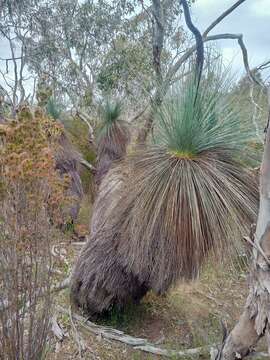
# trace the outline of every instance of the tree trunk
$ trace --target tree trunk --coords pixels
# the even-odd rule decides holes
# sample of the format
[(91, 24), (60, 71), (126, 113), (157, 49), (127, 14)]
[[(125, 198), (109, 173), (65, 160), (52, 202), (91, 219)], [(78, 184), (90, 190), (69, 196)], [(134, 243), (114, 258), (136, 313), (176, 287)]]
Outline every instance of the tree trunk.
[[(270, 356), (270, 137), (269, 118), (266, 130), (266, 135), (264, 151), (261, 167), (260, 178), (260, 203), (253, 249), (253, 261), (249, 279), (249, 293), (243, 313), (238, 322), (225, 340), (219, 353), (215, 360), (227, 360), (242, 359), (252, 351), (252, 348), (262, 336), (266, 336), (268, 347), (268, 351)], [(268, 93), (269, 109), (270, 107), (270, 89)]]
[[(164, 43), (165, 26), (164, 13), (163, 5), (160, 0), (152, 0), (152, 21), (153, 25), (152, 46), (153, 66), (155, 73), (156, 90), (152, 103), (153, 108), (160, 105), (162, 101), (163, 93), (162, 95), (163, 81), (162, 70), (161, 57), (163, 49)], [(139, 132), (137, 138), (137, 144), (144, 144), (150, 131), (151, 132), (153, 124), (153, 111), (151, 110), (147, 118), (143, 127)]]

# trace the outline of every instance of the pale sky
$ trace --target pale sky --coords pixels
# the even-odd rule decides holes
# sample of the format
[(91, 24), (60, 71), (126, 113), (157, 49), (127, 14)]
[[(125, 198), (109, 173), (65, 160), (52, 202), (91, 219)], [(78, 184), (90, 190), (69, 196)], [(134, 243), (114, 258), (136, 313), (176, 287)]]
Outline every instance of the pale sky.
[[(232, 13), (211, 31), (211, 35), (222, 33), (239, 33), (243, 34), (243, 38), (249, 54), (250, 66), (251, 68), (269, 59), (270, 61), (270, 0), (247, 0), (242, 4)], [(197, 0), (192, 8), (192, 18), (201, 31), (205, 30), (210, 23), (214, 20), (225, 10), (237, 1), (235, 0)], [(240, 73), (244, 72), (242, 63), (241, 52), (236, 40), (225, 40), (216, 42), (221, 49), (225, 59), (230, 63), (232, 62), (232, 68)]]

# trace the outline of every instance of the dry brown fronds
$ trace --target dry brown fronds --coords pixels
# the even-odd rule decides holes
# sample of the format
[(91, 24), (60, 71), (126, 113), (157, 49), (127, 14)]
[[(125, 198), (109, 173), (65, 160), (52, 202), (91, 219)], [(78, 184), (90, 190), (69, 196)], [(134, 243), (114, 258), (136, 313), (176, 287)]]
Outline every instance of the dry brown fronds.
[(258, 204), (258, 190), (256, 180), (253, 175), (236, 161), (232, 159), (225, 149), (219, 149), (203, 152), (194, 159), (180, 158), (172, 155), (163, 150), (153, 147), (147, 150), (137, 153), (128, 160), (130, 172), (126, 190), (118, 206), (116, 227), (121, 234), (119, 238), (118, 253), (126, 269), (136, 275), (141, 283), (147, 283), (149, 287), (158, 293), (162, 293), (179, 279), (190, 279), (196, 277), (203, 262), (212, 251), (220, 261), (239, 246), (239, 241), (249, 229), (256, 216)]
[[(117, 253), (117, 249), (119, 240), (117, 232), (112, 238), (106, 224), (110, 221), (111, 215), (121, 198), (122, 192), (125, 185), (127, 174), (121, 171), (121, 165), (109, 171), (102, 182), (100, 187), (98, 196), (95, 203), (91, 229), (91, 238), (87, 244), (83, 248), (75, 266), (71, 281), (71, 297), (74, 304), (81, 307), (90, 314), (94, 316), (107, 310), (115, 303), (120, 307), (130, 301), (134, 301), (139, 300), (146, 293), (147, 289), (144, 285), (139, 284), (136, 278), (131, 273), (127, 273), (123, 267)], [(106, 272), (106, 281), (104, 276)]]
[(126, 154), (126, 147), (130, 140), (130, 135), (127, 122), (122, 121), (118, 120), (109, 127), (104, 135), (99, 138), (97, 146), (97, 166), (96, 179), (98, 186), (105, 175), (111, 167), (113, 161), (123, 159)]
[[(190, 279), (196, 277), (203, 262), (213, 250), (220, 261), (231, 253), (235, 242), (235, 247), (239, 246), (238, 240), (247, 232), (256, 215), (258, 195), (256, 180), (250, 173), (220, 152), (204, 153), (197, 160), (177, 159), (168, 154), (157, 153), (153, 151), (142, 152), (131, 158), (128, 163), (120, 165), (109, 172), (102, 183), (95, 207), (92, 223), (92, 233), (91, 238), (82, 251), (75, 266), (72, 283), (72, 296), (76, 303), (86, 309), (90, 314), (103, 312), (115, 304), (121, 307), (131, 300), (136, 301), (149, 289), (153, 289), (157, 294), (163, 293), (180, 279)], [(162, 175), (163, 181), (156, 181)], [(155, 165), (159, 161), (158, 171)]]
[(76, 151), (66, 135), (64, 130), (57, 138), (54, 142), (53, 146), (54, 150), (54, 156), (56, 168), (60, 172), (61, 176), (68, 176), (70, 184), (66, 195), (70, 198), (69, 214), (72, 221), (76, 220), (79, 214), (80, 206), (83, 196), (83, 188), (81, 179), (79, 173), (79, 166), (81, 155)]

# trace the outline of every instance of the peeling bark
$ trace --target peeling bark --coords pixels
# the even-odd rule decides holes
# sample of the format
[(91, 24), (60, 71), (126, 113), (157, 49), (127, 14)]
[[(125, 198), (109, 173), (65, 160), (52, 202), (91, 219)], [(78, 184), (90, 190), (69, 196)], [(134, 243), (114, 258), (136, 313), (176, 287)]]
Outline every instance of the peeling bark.
[[(249, 292), (244, 311), (239, 320), (229, 335), (225, 340), (215, 360), (232, 360), (245, 358), (251, 351), (261, 337), (266, 336), (266, 340), (268, 345), (268, 352), (270, 356), (270, 129), (267, 124), (263, 158), (261, 163), (260, 180), (260, 203), (254, 242), (253, 261), (249, 279)], [(269, 92), (269, 108), (270, 106), (270, 90)]]

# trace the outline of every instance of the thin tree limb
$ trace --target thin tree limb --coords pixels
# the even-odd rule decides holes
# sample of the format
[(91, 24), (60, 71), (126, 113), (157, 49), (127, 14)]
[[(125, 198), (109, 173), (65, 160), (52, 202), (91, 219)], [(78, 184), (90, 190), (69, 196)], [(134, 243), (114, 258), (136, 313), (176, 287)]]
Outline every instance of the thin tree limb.
[(249, 65), (248, 57), (248, 53), (244, 43), (243, 40), (243, 35), (240, 35), (238, 39), (238, 43), (241, 49), (242, 53), (243, 61), (245, 69), (250, 80), (250, 81), (263, 86), (255, 77), (251, 71)]
[(230, 14), (238, 7), (247, 0), (238, 0), (238, 1), (225, 11), (214, 21), (212, 22), (204, 32), (203, 35), (203, 37), (206, 37), (211, 30), (215, 27), (226, 17)]
[[(204, 43), (205, 42), (220, 40), (237, 40), (240, 47), (242, 51), (243, 62), (250, 79), (253, 79), (253, 77), (250, 70), (248, 59), (248, 55), (243, 40), (243, 35), (241, 34), (224, 33), (222, 34), (210, 35), (203, 39)], [(194, 45), (188, 49), (185, 53), (169, 70), (166, 77), (164, 87), (166, 93), (166, 90), (169, 86), (172, 79), (179, 69), (188, 59), (196, 50), (196, 45)], [(256, 83), (258, 83), (256, 79), (254, 79)]]
[[(57, 284), (53, 286), (52, 287), (50, 290), (51, 293), (58, 292), (59, 292), (63, 290), (68, 288), (70, 284), (70, 277), (67, 278)], [(5, 311), (9, 306), (8, 302), (4, 299), (1, 299), (0, 297), (0, 311)], [(46, 293), (46, 291), (44, 291), (40, 294), (38, 294), (39, 296), (47, 294)], [(30, 306), (30, 304), (27, 305)]]
[(196, 49), (197, 53), (196, 60), (196, 75), (198, 83), (199, 86), (199, 84), (202, 72), (204, 60), (204, 48), (203, 39), (201, 34), (197, 27), (194, 25), (191, 18), (188, 4), (186, 0), (180, 0), (180, 5), (182, 4), (184, 11), (184, 15), (186, 23), (186, 24), (189, 29), (193, 34), (195, 38), (196, 44)]
[(130, 122), (132, 123), (134, 122), (142, 116), (145, 112), (149, 106), (149, 102), (143, 109), (132, 118)]
[(263, 70), (270, 67), (270, 60), (268, 60), (264, 62), (256, 67), (254, 68), (257, 70)]

